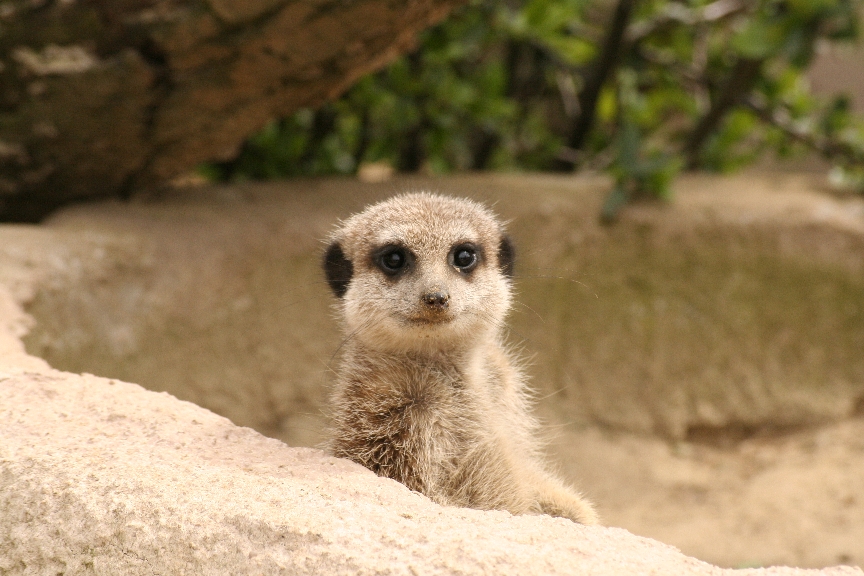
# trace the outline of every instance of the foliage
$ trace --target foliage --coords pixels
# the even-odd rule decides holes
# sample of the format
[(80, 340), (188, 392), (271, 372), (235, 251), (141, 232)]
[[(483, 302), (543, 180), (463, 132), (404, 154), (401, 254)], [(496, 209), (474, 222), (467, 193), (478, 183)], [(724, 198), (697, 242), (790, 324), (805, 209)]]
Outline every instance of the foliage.
[(426, 32), (418, 49), (380, 72), (363, 79), (338, 100), (316, 111), (304, 110), (287, 119), (273, 122), (247, 143), (237, 160), (209, 168), (222, 178), (270, 178), (299, 175), (352, 173), (363, 163), (386, 161), (400, 171), (507, 170), (571, 170), (581, 168), (608, 170), (617, 182), (604, 207), (604, 218), (613, 219), (622, 203), (641, 195), (666, 197), (671, 180), (684, 167), (728, 171), (748, 164), (769, 150), (785, 156), (812, 147), (835, 162), (843, 177), (864, 184), (864, 131), (844, 98), (822, 103), (809, 94), (804, 76), (819, 41), (855, 40), (862, 0), (528, 0), (501, 2), (476, 0), (446, 22)]

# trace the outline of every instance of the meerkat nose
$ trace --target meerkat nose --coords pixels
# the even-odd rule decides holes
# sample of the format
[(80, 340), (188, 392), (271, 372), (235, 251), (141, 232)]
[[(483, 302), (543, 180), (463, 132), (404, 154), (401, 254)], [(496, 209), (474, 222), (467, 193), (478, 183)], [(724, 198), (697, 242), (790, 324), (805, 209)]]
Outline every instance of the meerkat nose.
[(443, 310), (447, 308), (449, 304), (449, 295), (446, 291), (435, 290), (423, 294), (421, 298), (423, 302), (429, 307), (435, 310)]

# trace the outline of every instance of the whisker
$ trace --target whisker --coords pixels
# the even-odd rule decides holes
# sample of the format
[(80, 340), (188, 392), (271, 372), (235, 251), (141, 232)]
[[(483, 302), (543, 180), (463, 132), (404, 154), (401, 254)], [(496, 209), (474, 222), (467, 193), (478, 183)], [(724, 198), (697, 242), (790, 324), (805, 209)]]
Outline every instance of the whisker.
[(515, 302), (515, 306), (517, 306), (525, 308), (531, 311), (541, 322), (545, 324), (546, 322), (544, 318), (535, 310), (523, 302)]
[(330, 368), (333, 361), (339, 352), (345, 345), (348, 342), (359, 333), (374, 324), (379, 322), (378, 318), (373, 317), (363, 323), (345, 337), (341, 342), (330, 358), (327, 363), (327, 367)]
[(480, 310), (478, 311), (473, 311), (474, 314), (486, 320), (493, 326), (499, 329), (515, 334), (524, 342), (532, 342), (532, 340), (515, 329), (506, 322), (506, 321), (496, 318), (486, 311)]
[(572, 387), (570, 385), (566, 385), (559, 388), (544, 396), (536, 398), (537, 403), (547, 399), (552, 397)]
[(534, 274), (536, 275), (516, 275), (513, 277), (517, 280), (529, 279), (527, 280), (539, 279), (556, 280), (568, 282), (581, 285), (585, 288), (590, 289), (591, 287), (587, 284), (581, 281), (576, 279), (563, 276)]

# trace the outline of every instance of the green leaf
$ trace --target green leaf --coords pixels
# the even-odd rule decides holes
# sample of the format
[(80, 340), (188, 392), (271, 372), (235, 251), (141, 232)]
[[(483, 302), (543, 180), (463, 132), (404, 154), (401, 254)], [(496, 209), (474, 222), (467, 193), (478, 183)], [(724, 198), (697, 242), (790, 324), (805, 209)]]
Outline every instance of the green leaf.
[(755, 19), (748, 22), (743, 29), (732, 38), (731, 44), (735, 52), (741, 57), (760, 60), (771, 57), (779, 53), (785, 39), (783, 22), (771, 22), (761, 19)]
[(629, 200), (629, 196), (623, 184), (616, 184), (613, 188), (607, 195), (602, 206), (600, 218), (602, 224), (613, 224), (617, 219), (620, 211)]

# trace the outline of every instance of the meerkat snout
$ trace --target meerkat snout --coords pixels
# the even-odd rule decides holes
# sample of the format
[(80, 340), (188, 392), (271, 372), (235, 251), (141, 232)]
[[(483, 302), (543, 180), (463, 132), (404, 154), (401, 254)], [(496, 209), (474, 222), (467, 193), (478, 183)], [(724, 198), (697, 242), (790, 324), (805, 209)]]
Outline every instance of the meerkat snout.
[(421, 301), (429, 308), (434, 311), (443, 311), (448, 308), (450, 296), (446, 291), (438, 290), (434, 291), (426, 292), (421, 296)]

